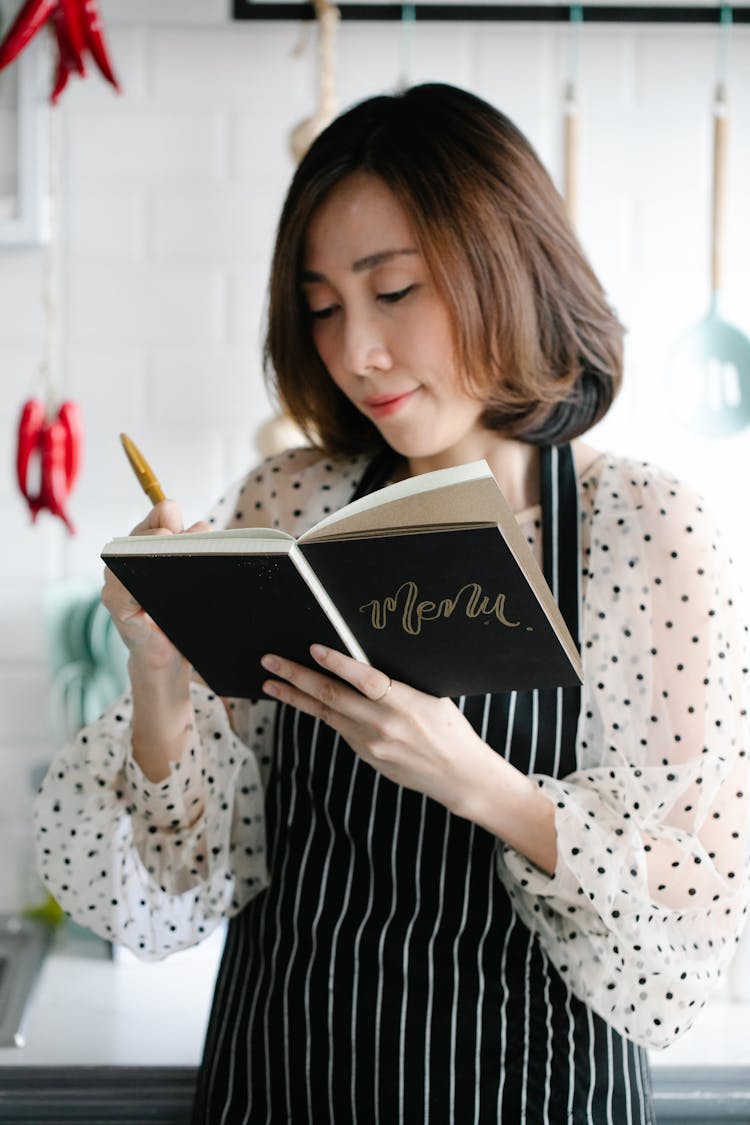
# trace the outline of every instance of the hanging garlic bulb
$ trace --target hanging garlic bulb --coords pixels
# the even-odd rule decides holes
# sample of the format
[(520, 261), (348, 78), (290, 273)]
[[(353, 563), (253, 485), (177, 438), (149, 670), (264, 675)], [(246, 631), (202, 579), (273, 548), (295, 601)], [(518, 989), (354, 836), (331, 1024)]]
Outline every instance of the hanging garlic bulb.
[(319, 60), (319, 101), (317, 110), (312, 116), (303, 120), (293, 130), (290, 139), (290, 146), (295, 163), (299, 163), (315, 138), (334, 118), (337, 112), (337, 99), (335, 85), (335, 55), (336, 37), (340, 16), (339, 9), (327, 0), (314, 0), (318, 32)]
[[(334, 118), (337, 112), (337, 100), (335, 78), (335, 55), (336, 37), (340, 16), (338, 8), (327, 0), (314, 0), (318, 33), (319, 61), (319, 103), (315, 113), (298, 124), (291, 133), (290, 146), (295, 163), (299, 163), (315, 138)], [(261, 456), (268, 457), (290, 448), (309, 445), (309, 440), (286, 413), (282, 411), (262, 424), (255, 435), (256, 446)]]
[[(336, 37), (340, 16), (339, 9), (327, 0), (314, 0), (318, 33), (319, 63), (319, 103), (316, 111), (312, 116), (301, 121), (293, 130), (290, 137), (290, 147), (295, 163), (299, 164), (315, 138), (334, 118), (338, 110), (335, 79), (335, 55)], [(262, 424), (256, 432), (255, 443), (261, 456), (269, 457), (290, 448), (309, 445), (309, 440), (286, 413), (282, 411)]]
[(255, 444), (260, 456), (266, 458), (283, 452), (288, 449), (308, 446), (309, 442), (307, 438), (288, 415), (282, 412), (264, 422), (257, 430), (255, 436)]

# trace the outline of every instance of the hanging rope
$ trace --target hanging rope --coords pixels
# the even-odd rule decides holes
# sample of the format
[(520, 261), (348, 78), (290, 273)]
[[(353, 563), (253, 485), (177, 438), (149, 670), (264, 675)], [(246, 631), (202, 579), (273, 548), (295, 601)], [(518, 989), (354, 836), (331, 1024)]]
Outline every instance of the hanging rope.
[(321, 121), (320, 130), (331, 121), (336, 114), (338, 105), (336, 89), (336, 39), (340, 18), (339, 8), (327, 0), (314, 0), (319, 29), (319, 117)]
[[(334, 118), (338, 110), (338, 100), (336, 88), (336, 41), (340, 15), (339, 8), (328, 0), (314, 0), (318, 41), (318, 105), (313, 115), (300, 122), (293, 130), (290, 137), (290, 149), (296, 165), (301, 161), (313, 141)], [(262, 457), (269, 456), (291, 447), (309, 444), (306, 437), (283, 409), (262, 425), (256, 434), (256, 445)]]
[(314, 0), (318, 33), (318, 107), (313, 115), (299, 123), (293, 131), (290, 140), (290, 145), (295, 162), (299, 163), (314, 139), (333, 119), (337, 112), (336, 73), (336, 38), (340, 17), (339, 8), (327, 0)]
[(38, 392), (45, 405), (47, 416), (53, 417), (61, 398), (62, 315), (60, 289), (61, 263), (61, 231), (60, 214), (62, 190), (62, 124), (59, 112), (53, 111), (48, 114), (48, 159), (49, 163), (48, 210), (47, 218), (49, 235), (44, 255), (41, 282), (41, 296), (45, 317), (45, 344), (38, 371)]

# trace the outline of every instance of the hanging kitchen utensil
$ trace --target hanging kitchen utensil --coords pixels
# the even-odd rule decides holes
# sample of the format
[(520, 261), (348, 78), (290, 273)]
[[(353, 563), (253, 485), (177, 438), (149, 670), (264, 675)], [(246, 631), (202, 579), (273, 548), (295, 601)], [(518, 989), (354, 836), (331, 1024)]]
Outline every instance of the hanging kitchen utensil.
[[(721, 76), (716, 87), (713, 108), (713, 153), (710, 252), (710, 275), (711, 293), (707, 315), (678, 341), (671, 358), (670, 400), (677, 418), (688, 429), (707, 436), (722, 436), (734, 433), (750, 424), (750, 340), (720, 314), (720, 297), (723, 277), (729, 119), (725, 82)], [(731, 13), (725, 6), (722, 11), (724, 59)], [(727, 68), (725, 61), (719, 74)]]
[(404, 92), (412, 83), (412, 68), (413, 50), (416, 27), (416, 11), (414, 3), (402, 3), (401, 7), (400, 36), (400, 72), (396, 87), (396, 93)]
[(101, 600), (100, 584), (87, 579), (65, 579), (46, 586), (42, 600), (46, 630), (50, 681), (50, 711), (54, 734), (60, 743), (70, 741), (83, 726), (99, 717), (124, 689), (128, 681), (127, 668), (128, 652)]
[(564, 189), (563, 193), (567, 212), (572, 224), (577, 227), (579, 210), (579, 124), (578, 107), (575, 84), (571, 81), (566, 85), (564, 105)]
[(583, 11), (580, 3), (570, 7), (569, 44), (569, 62), (568, 79), (565, 86), (563, 108), (563, 195), (568, 215), (573, 225), (577, 227), (579, 214), (579, 177), (580, 123), (577, 90), (578, 52), (580, 32), (583, 18)]
[(335, 86), (335, 57), (336, 35), (340, 19), (340, 13), (338, 7), (327, 0), (314, 0), (318, 34), (319, 59), (318, 78), (319, 82), (318, 95), (318, 107), (313, 115), (299, 123), (294, 129), (290, 138), (290, 145), (295, 163), (299, 163), (314, 139), (333, 119), (337, 112), (337, 98)]

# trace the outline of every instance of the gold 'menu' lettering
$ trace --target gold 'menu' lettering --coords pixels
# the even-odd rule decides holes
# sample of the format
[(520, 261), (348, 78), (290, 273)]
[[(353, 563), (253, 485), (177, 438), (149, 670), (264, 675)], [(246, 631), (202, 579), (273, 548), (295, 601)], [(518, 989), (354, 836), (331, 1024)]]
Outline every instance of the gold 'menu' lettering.
[(401, 627), (408, 635), (417, 635), (421, 633), (423, 621), (432, 621), (442, 618), (449, 618), (462, 606), (466, 616), (472, 619), (493, 615), (504, 627), (517, 628), (522, 622), (510, 620), (506, 614), (506, 593), (498, 593), (494, 599), (484, 593), (480, 583), (474, 582), (464, 584), (453, 597), (443, 598), (438, 604), (429, 600), (419, 601), (418, 585), (413, 581), (409, 580), (401, 584), (393, 594), (381, 599), (374, 599), (359, 607), (359, 613), (369, 613), (372, 627), (381, 631), (388, 623), (389, 615), (399, 614)]

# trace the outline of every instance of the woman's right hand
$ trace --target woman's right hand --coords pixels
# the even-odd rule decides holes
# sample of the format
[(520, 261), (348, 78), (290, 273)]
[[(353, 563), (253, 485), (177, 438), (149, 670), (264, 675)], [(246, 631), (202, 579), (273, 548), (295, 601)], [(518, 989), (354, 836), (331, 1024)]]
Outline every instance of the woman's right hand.
[[(185, 662), (183, 657), (110, 569), (105, 567), (102, 600), (130, 653), (130, 660), (135, 662), (144, 671), (176, 670)], [(131, 535), (163, 535), (180, 533), (184, 530), (194, 532), (210, 530), (210, 526), (203, 521), (193, 524), (190, 528), (184, 529), (181, 510), (174, 500), (164, 500), (154, 506), (143, 521), (132, 530)]]

